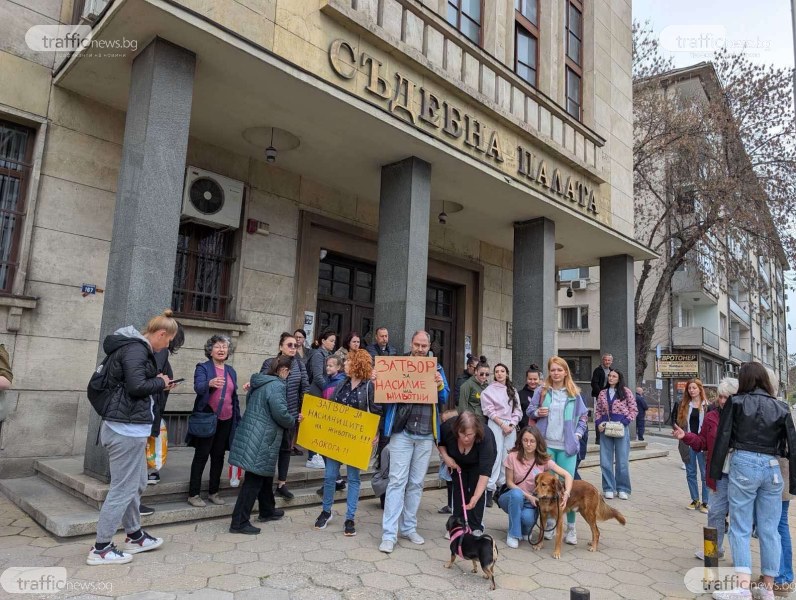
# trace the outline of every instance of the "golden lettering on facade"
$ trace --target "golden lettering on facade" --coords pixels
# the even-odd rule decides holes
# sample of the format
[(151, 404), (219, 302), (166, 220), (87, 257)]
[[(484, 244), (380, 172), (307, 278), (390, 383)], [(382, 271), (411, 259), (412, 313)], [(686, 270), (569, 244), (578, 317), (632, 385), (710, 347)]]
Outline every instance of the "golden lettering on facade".
[(464, 143), (469, 146), (481, 152), (485, 152), (483, 145), (483, 136), (482, 125), (478, 120), (467, 114), (465, 114), (465, 138)]
[(538, 169), (536, 177), (536, 182), (545, 187), (549, 189), (550, 187), (550, 180), (547, 173), (547, 166), (545, 160), (541, 160), (539, 163)]
[(487, 148), (486, 154), (494, 159), (499, 162), (504, 162), (503, 153), (500, 144), (500, 138), (496, 130), (491, 133), (489, 142)]
[(458, 138), (462, 136), (464, 130), (462, 124), (462, 118), (461, 111), (446, 101), (444, 104), (444, 125), (443, 132), (454, 138)]
[(432, 93), (422, 87), (420, 90), (421, 100), (421, 104), (420, 119), (426, 123), (438, 129), (440, 125), (440, 110), (442, 106), (439, 98)]
[(329, 54), (330, 62), (333, 69), (339, 76), (345, 79), (352, 79), (356, 73), (356, 56), (354, 50), (349, 43), (340, 39), (333, 41), (330, 47)]
[(569, 176), (567, 180), (567, 184), (566, 188), (565, 197), (572, 202), (577, 202), (577, 187), (576, 182), (573, 177)]
[(369, 92), (384, 99), (391, 99), (391, 87), (388, 81), (381, 76), (382, 63), (373, 57), (363, 52), (361, 58), (361, 64), (369, 69), (368, 74), (368, 84), (365, 89)]
[(551, 190), (555, 193), (562, 196), (564, 192), (561, 175), (559, 169), (555, 169), (553, 173)]
[(580, 207), (586, 208), (588, 199), (590, 192), (590, 190), (585, 184), (581, 183), (579, 185), (579, 196), (578, 203)]
[(395, 114), (399, 114), (404, 117), (408, 115), (409, 119), (413, 125), (416, 125), (416, 116), (412, 106), (412, 101), (416, 84), (399, 73), (395, 73), (396, 84), (395, 85), (395, 93), (389, 103), (389, 111)]
[(537, 157), (529, 150), (520, 145), (517, 149), (517, 172), (526, 182), (550, 190), (557, 195), (579, 204), (583, 208), (594, 215), (598, 214), (596, 198), (592, 189), (573, 176), (568, 176), (565, 188), (562, 183), (564, 176), (559, 168), (554, 168), (552, 178), (548, 174), (548, 168), (545, 160), (539, 160), (537, 165)]

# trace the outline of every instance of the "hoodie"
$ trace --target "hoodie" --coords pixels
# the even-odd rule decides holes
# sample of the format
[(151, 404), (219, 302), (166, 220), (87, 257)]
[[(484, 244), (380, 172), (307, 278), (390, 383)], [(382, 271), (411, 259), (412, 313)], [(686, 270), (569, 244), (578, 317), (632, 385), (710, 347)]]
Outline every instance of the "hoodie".
[(514, 392), (514, 408), (508, 395), (508, 390), (506, 385), (495, 381), (485, 388), (481, 394), (481, 408), (484, 416), (491, 420), (499, 419), (503, 422), (508, 423), (514, 427), (518, 424), (522, 416), (520, 401), (518, 394)]

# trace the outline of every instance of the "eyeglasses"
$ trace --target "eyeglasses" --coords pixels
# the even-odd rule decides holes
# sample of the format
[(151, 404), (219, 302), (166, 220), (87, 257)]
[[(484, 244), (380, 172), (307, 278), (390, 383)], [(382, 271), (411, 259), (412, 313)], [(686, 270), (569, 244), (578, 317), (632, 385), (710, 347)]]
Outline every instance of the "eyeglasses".
[(226, 350), (228, 349), (228, 345), (226, 344), (217, 344), (212, 347), (215, 350)]
[(299, 346), (295, 343), (287, 343), (283, 345), (288, 348), (293, 349), (294, 349), (298, 347)]

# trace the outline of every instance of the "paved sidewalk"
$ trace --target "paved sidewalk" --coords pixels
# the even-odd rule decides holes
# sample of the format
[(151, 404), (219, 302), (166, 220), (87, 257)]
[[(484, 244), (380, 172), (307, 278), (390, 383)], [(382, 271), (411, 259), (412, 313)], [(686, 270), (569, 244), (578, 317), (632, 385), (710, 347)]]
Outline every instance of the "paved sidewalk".
[[(578, 516), (579, 546), (564, 546), (562, 560), (551, 559), (552, 542), (537, 554), (524, 541), (516, 551), (505, 547), (506, 517), (498, 508), (487, 509), (486, 528), (497, 540), (500, 554), (496, 569), (497, 590), (490, 593), (487, 581), (466, 571), (470, 563), (458, 562), (449, 570), (442, 565), (449, 558), (448, 543), (443, 537), (444, 516), (436, 511), (444, 503), (445, 489), (424, 492), (419, 518), (426, 543), (420, 547), (402, 539), (389, 557), (377, 551), (381, 533), (381, 511), (376, 500), (363, 500), (357, 515), (358, 536), (346, 539), (342, 533), (344, 504), (335, 504), (333, 520), (324, 532), (312, 529), (319, 508), (289, 510), (282, 521), (266, 524), (258, 537), (228, 534), (228, 518), (153, 528), (150, 532), (167, 540), (162, 549), (137, 555), (131, 564), (108, 567), (86, 567), (85, 556), (94, 539), (85, 538), (60, 544), (4, 498), (0, 496), (0, 572), (11, 566), (65, 566), (71, 590), (56, 597), (92, 598), (119, 597), (152, 600), (182, 599), (209, 600), (249, 600), (413, 599), (440, 598), (445, 600), (530, 598), (568, 600), (570, 587), (579, 585), (590, 589), (592, 600), (621, 598), (642, 600), (695, 598), (683, 585), (685, 571), (700, 564), (692, 555), (700, 547), (705, 515), (685, 509), (688, 499), (684, 472), (673, 444), (663, 438), (652, 438), (649, 445), (673, 449), (669, 457), (631, 463), (634, 492), (629, 501), (611, 501), (629, 520), (624, 528), (614, 521), (602, 524), (600, 551), (592, 554), (585, 548), (590, 536), (585, 522)], [(599, 468), (585, 469), (583, 478), (599, 486)], [(84, 593), (93, 583), (96, 596)], [(760, 564), (755, 543), (754, 564)], [(0, 598), (15, 597), (0, 590)]]

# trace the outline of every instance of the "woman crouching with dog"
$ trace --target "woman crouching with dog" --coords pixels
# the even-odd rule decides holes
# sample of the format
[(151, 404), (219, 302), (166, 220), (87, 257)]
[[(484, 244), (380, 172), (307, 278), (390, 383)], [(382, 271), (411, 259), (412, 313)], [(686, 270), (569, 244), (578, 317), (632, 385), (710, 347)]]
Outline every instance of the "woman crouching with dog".
[(502, 493), (498, 499), (498, 505), (508, 514), (509, 524), (506, 543), (509, 548), (517, 548), (521, 538), (530, 534), (538, 515), (537, 499), (534, 495), (535, 489), (535, 478), (540, 473), (551, 470), (563, 478), (565, 483), (565, 491), (561, 501), (564, 507), (569, 497), (573, 482), (572, 476), (553, 461), (547, 451), (545, 440), (537, 427), (532, 425), (522, 429), (514, 447), (509, 453), (504, 463), (508, 490)]
[[(462, 518), (466, 508), (468, 524), (475, 535), (483, 534), (483, 515), (486, 501), (485, 492), (497, 454), (495, 439), (491, 431), (484, 427), (482, 418), (469, 411), (465, 411), (455, 418), (449, 419), (442, 424), (438, 448), (441, 459), (451, 471), (453, 482), (453, 515)], [(463, 508), (463, 498), (466, 503)]]

